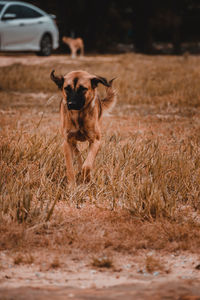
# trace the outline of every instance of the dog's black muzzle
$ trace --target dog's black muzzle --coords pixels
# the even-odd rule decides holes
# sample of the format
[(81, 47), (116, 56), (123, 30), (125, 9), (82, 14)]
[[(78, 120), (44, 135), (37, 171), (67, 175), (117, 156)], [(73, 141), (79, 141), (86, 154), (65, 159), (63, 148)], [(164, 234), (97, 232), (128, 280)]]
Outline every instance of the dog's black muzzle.
[(84, 107), (85, 103), (85, 97), (82, 95), (77, 95), (77, 93), (73, 93), (73, 94), (67, 97), (67, 106), (69, 110), (80, 110)]
[(82, 98), (77, 100), (67, 99), (67, 106), (69, 110), (78, 110), (82, 109), (85, 104), (85, 100), (86, 99)]

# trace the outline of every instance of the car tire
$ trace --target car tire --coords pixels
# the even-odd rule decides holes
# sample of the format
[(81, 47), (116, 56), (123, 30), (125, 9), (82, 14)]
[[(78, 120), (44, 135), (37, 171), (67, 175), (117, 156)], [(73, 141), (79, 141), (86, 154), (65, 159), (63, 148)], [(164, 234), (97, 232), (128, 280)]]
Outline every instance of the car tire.
[(49, 34), (45, 34), (42, 38), (40, 44), (40, 50), (37, 54), (40, 56), (47, 56), (51, 55), (52, 51), (52, 39), (50, 35)]

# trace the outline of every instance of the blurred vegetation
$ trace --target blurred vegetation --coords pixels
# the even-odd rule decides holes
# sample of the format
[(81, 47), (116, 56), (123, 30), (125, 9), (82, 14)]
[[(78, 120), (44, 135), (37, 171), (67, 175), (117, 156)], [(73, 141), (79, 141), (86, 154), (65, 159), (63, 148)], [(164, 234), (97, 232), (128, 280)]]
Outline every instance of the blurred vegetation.
[(19, 63), (15, 63), (11, 65), (1, 67), (0, 78), (0, 89), (2, 93), (0, 104), (7, 103), (3, 98), (7, 97), (6, 92), (36, 93), (39, 92), (47, 93), (49, 95), (60, 94), (57, 88), (50, 79), (50, 71), (55, 68), (57, 74), (65, 74), (73, 70), (82, 69), (94, 74), (103, 75), (108, 78), (117, 77), (115, 85), (118, 90), (118, 101), (123, 103), (138, 104), (144, 103), (149, 104), (157, 104), (164, 105), (168, 104), (176, 106), (192, 106), (198, 107), (200, 104), (200, 77), (199, 58), (191, 55), (177, 57), (169, 56), (164, 57), (160, 56), (141, 56), (138, 54), (121, 54), (121, 55), (106, 57), (102, 56), (87, 58), (80, 60), (73, 60), (66, 58), (61, 58), (56, 61), (52, 60), (48, 64), (44, 63), (31, 65), (26, 65)]
[[(103, 0), (99, 1), (87, 0), (76, 0), (72, 1), (66, 0), (53, 1), (47, 0), (27, 0), (48, 12), (56, 15), (61, 37), (64, 35), (75, 37), (81, 36), (85, 41), (86, 51), (111, 52), (121, 51), (116, 47), (119, 43), (126, 44), (134, 44), (136, 51), (147, 53), (156, 53), (166, 51), (173, 53), (179, 53), (187, 50), (187, 46), (182, 44), (186, 42), (190, 42), (190, 50), (198, 52), (200, 48), (198, 44), (200, 37), (200, 4), (198, 0), (170, 0), (166, 1), (154, 0), (126, 0), (122, 1), (112, 0)], [(155, 46), (155, 42), (173, 43), (172, 49), (161, 49)], [(66, 48), (62, 43), (61, 48), (65, 52)]]

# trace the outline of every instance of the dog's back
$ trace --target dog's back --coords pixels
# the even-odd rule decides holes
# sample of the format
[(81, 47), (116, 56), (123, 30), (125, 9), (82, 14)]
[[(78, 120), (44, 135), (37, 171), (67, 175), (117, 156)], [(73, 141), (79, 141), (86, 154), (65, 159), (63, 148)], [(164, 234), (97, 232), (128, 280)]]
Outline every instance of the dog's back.
[(63, 36), (62, 41), (66, 44), (71, 45), (69, 46), (74, 45), (72, 46), (78, 49), (82, 47), (83, 47), (83, 42), (82, 38), (76, 38), (74, 39), (69, 37)]

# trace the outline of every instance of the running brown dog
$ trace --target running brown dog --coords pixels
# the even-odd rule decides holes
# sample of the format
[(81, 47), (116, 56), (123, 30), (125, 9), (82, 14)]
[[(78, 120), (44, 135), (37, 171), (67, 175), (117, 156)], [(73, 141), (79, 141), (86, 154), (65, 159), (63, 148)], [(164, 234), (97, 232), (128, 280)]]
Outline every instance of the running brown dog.
[(78, 38), (72, 39), (74, 38), (66, 37), (64, 36), (62, 39), (63, 42), (69, 46), (71, 52), (71, 56), (72, 58), (76, 58), (77, 55), (77, 51), (80, 50), (80, 55), (83, 56), (84, 54), (84, 44), (82, 38)]
[[(63, 96), (60, 107), (61, 123), (61, 128), (64, 138), (64, 153), (66, 164), (66, 172), (68, 183), (72, 184), (75, 183), (75, 174), (73, 166), (73, 154), (78, 155), (78, 165), (80, 172), (82, 169), (83, 180), (86, 182), (90, 181), (90, 173), (96, 156), (100, 146), (101, 134), (100, 125), (104, 111), (111, 109), (114, 105), (116, 101), (116, 94), (112, 86), (113, 79), (108, 82), (105, 78), (93, 75), (85, 71), (73, 71), (63, 76), (54, 76), (54, 69), (51, 73), (51, 78), (62, 92)], [(82, 165), (82, 159), (77, 146), (77, 141), (83, 142), (88, 140), (89, 144), (89, 150), (88, 155), (84, 163)], [(103, 84), (106, 88), (106, 95), (105, 99), (100, 99), (97, 91), (97, 87), (99, 83)]]

